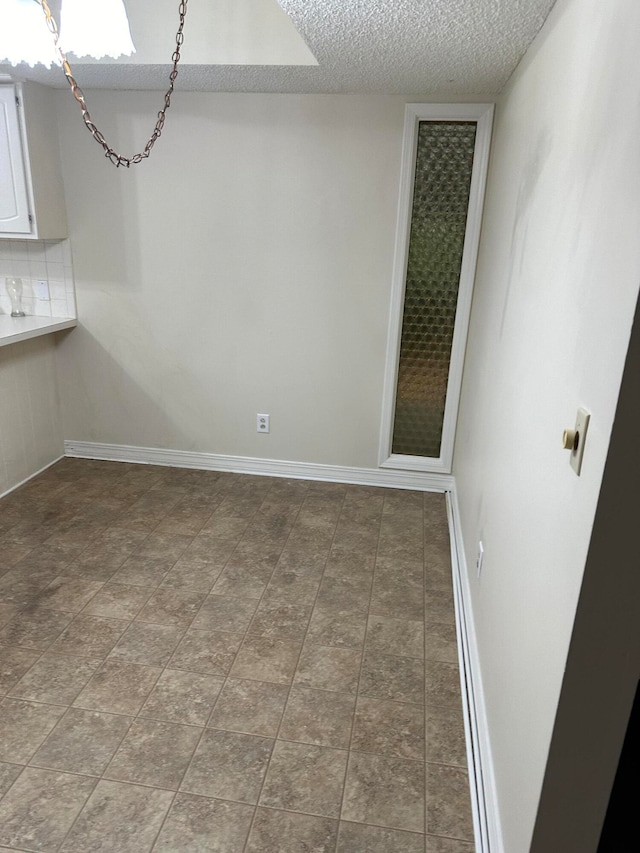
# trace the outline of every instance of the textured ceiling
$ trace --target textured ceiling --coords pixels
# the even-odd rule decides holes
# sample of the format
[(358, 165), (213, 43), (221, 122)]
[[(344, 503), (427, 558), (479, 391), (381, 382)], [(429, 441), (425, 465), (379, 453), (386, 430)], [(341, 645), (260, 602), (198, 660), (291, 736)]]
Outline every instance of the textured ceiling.
[[(193, 49), (189, 60), (189, 39), (195, 40), (204, 30), (197, 20), (204, 11), (231, 0), (189, 0), (183, 57), (176, 89), (195, 91), (313, 93), (390, 93), (441, 99), (469, 96), (491, 96), (499, 93), (543, 23), (555, 0), (278, 0), (280, 10), (272, 0), (234, 0), (246, 12), (253, 3), (253, 33), (247, 32), (246, 44), (288, 43), (288, 52), (274, 50), (269, 57), (248, 49), (232, 62), (224, 51), (204, 64)], [(125, 0), (127, 6), (150, 4), (154, 11), (158, 45), (128, 62), (72, 62), (76, 77), (82, 88), (166, 89), (172, 40), (176, 28), (178, 0)], [(60, 69), (21, 66), (17, 69), (0, 68), (59, 88), (67, 85)], [(166, 64), (157, 64), (158, 49), (168, 58)], [(291, 21), (306, 44), (297, 42)], [(266, 18), (281, 30), (267, 30)], [(312, 62), (314, 56), (318, 65), (289, 63)], [(188, 29), (194, 18), (195, 32)]]

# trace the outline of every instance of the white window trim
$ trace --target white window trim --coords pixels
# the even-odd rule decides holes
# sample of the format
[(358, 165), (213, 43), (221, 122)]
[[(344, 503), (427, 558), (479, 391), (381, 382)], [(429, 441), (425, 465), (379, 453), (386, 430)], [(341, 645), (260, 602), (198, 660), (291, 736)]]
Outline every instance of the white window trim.
[[(453, 450), (472, 295), (478, 249), (494, 108), (493, 104), (418, 104), (406, 104), (397, 225), (384, 386), (379, 459), (380, 467), (439, 473), (451, 473)], [(428, 121), (477, 121), (477, 127), (468, 211), (446, 397), (440, 458), (393, 454), (391, 449), (404, 302), (419, 122)]]

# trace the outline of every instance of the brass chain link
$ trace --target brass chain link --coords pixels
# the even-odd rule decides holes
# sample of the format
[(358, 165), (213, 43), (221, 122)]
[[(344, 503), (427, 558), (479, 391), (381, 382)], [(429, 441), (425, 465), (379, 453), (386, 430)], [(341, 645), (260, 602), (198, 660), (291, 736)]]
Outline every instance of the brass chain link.
[(84, 123), (94, 138), (105, 151), (105, 156), (117, 167), (140, 163), (143, 159), (148, 158), (152, 148), (162, 132), (165, 122), (166, 112), (170, 107), (175, 81), (178, 75), (178, 64), (180, 60), (180, 51), (184, 38), (183, 33), (188, 0), (180, 0), (179, 7), (179, 25), (176, 35), (176, 46), (172, 56), (173, 66), (169, 76), (170, 83), (164, 97), (164, 106), (159, 113), (155, 127), (142, 152), (130, 157), (125, 157), (117, 153), (107, 142), (104, 136), (94, 123), (89, 112), (84, 95), (73, 75), (72, 70), (65, 53), (58, 45), (59, 35), (58, 27), (49, 7), (47, 0), (37, 0), (43, 9), (48, 27), (53, 36), (56, 49), (62, 61), (63, 70), (73, 94), (81, 109)]

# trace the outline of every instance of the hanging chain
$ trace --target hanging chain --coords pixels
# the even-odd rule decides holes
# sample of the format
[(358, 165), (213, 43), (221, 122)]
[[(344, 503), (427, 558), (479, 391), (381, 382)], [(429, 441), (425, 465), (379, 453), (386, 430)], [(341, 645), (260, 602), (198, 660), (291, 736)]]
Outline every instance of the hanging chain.
[(159, 113), (155, 127), (142, 152), (136, 154), (130, 158), (122, 156), (109, 146), (104, 136), (94, 123), (88, 110), (84, 94), (78, 85), (74, 77), (65, 53), (58, 45), (59, 35), (57, 24), (51, 13), (47, 0), (38, 0), (45, 14), (47, 25), (54, 38), (55, 47), (62, 61), (63, 70), (73, 94), (81, 109), (84, 123), (96, 141), (101, 145), (105, 152), (105, 156), (117, 167), (140, 163), (144, 159), (149, 157), (152, 148), (162, 132), (165, 122), (166, 112), (170, 107), (175, 81), (178, 75), (178, 64), (180, 60), (180, 50), (184, 39), (183, 32), (188, 0), (180, 0), (179, 7), (179, 25), (176, 35), (176, 46), (172, 56), (173, 66), (169, 76), (170, 83), (164, 97), (164, 106)]

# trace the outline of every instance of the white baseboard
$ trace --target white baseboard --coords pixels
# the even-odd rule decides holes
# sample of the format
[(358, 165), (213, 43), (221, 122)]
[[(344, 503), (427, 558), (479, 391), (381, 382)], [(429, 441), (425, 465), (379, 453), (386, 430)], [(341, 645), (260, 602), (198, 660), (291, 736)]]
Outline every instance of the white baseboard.
[(8, 495), (45, 471), (61, 459), (65, 457), (63, 456), (58, 457), (19, 482), (0, 494), (0, 499)]
[(65, 455), (71, 457), (200, 469), (299, 479), (305, 479), (426, 491), (445, 492), (453, 486), (452, 475), (376, 468), (371, 469), (224, 455), (81, 441), (65, 441)]
[(447, 499), (451, 544), (458, 643), (467, 744), (467, 752), (476, 848), (476, 853), (505, 853), (498, 807), (494, 768), (486, 715), (481, 673), (476, 641), (468, 573), (463, 543), (460, 514), (454, 482), (453, 488), (447, 494)]

